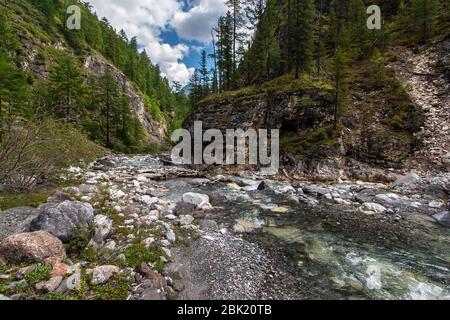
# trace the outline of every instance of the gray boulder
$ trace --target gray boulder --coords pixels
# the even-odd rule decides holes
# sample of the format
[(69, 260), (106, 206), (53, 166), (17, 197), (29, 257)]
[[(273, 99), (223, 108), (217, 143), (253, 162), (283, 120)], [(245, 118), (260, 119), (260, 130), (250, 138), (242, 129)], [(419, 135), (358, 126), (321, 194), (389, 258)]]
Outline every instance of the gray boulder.
[(443, 226), (450, 227), (450, 215), (449, 211), (446, 211), (442, 212), (433, 216), (433, 217), (437, 222), (438, 223)]
[(89, 204), (83, 203), (76, 201), (65, 201), (60, 203), (50, 203), (42, 205), (38, 208), (39, 215), (31, 222), (30, 229), (32, 231), (44, 230), (55, 236), (64, 242), (68, 242), (79, 237), (81, 232), (89, 232), (93, 226), (94, 216), (94, 208)]
[(35, 208), (27, 207), (23, 207), (19, 208), (16, 208), (4, 211), (0, 213), (0, 240), (12, 235), (29, 231), (30, 223), (37, 217), (39, 213)]
[(410, 173), (410, 174), (403, 176), (396, 180), (393, 184), (394, 187), (397, 187), (410, 185), (415, 183), (420, 180), (420, 176), (415, 173)]

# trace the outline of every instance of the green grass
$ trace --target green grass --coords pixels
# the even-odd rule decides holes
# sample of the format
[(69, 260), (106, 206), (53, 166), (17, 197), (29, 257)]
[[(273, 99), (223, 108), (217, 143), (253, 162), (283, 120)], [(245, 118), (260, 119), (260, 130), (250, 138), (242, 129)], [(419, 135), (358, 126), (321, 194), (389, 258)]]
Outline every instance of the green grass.
[(160, 258), (160, 257), (165, 255), (161, 248), (157, 247), (153, 248), (146, 248), (140, 239), (136, 239), (124, 252), (128, 266), (133, 268), (137, 267), (141, 263), (150, 263), (155, 264), (155, 270), (159, 271), (163, 269), (164, 265)]
[(0, 210), (6, 210), (17, 207), (37, 207), (42, 204), (46, 202), (47, 198), (52, 194), (53, 190), (44, 190), (40, 191), (20, 194), (12, 193), (7, 193), (0, 196)]
[(28, 283), (30, 285), (34, 285), (42, 281), (49, 280), (51, 276), (51, 272), (52, 268), (50, 266), (39, 264), (30, 272), (26, 274), (25, 274), (24, 278)]
[(128, 296), (128, 293), (130, 281), (123, 275), (114, 275), (106, 284), (100, 285), (92, 285), (92, 295), (95, 300), (113, 300), (117, 301), (126, 300)]
[(321, 90), (325, 93), (333, 91), (334, 87), (330, 82), (325, 79), (308, 75), (304, 75), (299, 79), (294, 78), (293, 74), (287, 74), (257, 86), (253, 86), (245, 87), (241, 89), (233, 91), (228, 91), (218, 94), (209, 96), (200, 102), (199, 105), (206, 105), (212, 103), (225, 102), (233, 100), (239, 101), (240, 100), (248, 100), (262, 98), (270, 96), (274, 94), (292, 94), (312, 89)]

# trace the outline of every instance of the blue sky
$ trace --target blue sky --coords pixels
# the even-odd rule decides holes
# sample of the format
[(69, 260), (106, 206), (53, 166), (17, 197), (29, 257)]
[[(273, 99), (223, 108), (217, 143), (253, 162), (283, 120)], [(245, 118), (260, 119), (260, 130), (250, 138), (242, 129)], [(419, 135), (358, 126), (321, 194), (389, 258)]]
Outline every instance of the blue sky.
[(184, 86), (188, 81), (190, 76), (198, 65), (201, 50), (206, 49), (208, 53), (212, 51), (211, 42), (211, 29), (216, 23), (218, 18), (226, 12), (225, 0), (89, 0), (100, 18), (106, 17), (117, 30), (124, 29), (129, 38), (136, 36), (140, 47), (146, 49), (152, 61), (160, 66), (162, 72), (169, 80), (181, 82)]

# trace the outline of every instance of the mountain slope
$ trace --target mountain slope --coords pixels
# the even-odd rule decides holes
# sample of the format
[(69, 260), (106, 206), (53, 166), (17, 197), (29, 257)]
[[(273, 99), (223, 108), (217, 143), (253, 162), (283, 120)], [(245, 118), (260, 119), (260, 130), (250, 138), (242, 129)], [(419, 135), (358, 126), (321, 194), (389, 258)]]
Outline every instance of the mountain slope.
[[(167, 136), (167, 128), (171, 120), (173, 112), (185, 108), (185, 101), (180, 101), (171, 91), (168, 81), (160, 76), (158, 67), (153, 65), (145, 52), (138, 52), (136, 39), (129, 40), (123, 32), (119, 35), (109, 24), (106, 19), (101, 21), (90, 11), (90, 7), (78, 1), (51, 1), (50, 6), (45, 6), (46, 1), (22, 0), (15, 0), (0, 4), (11, 31), (17, 39), (12, 48), (7, 50), (17, 66), (28, 72), (31, 91), (39, 84), (48, 82), (54, 69), (66, 55), (74, 59), (76, 66), (81, 69), (85, 87), (89, 88), (90, 77), (100, 77), (105, 74), (111, 75), (117, 86), (121, 96), (127, 99), (132, 116), (139, 121), (141, 129), (128, 133), (129, 138), (117, 143), (119, 149), (137, 150), (137, 147), (120, 147), (120, 145), (129, 143), (130, 139), (139, 141), (143, 148), (151, 144), (164, 144)], [(68, 30), (64, 27), (66, 15), (65, 10), (71, 4), (77, 4), (82, 10), (81, 30)], [(100, 122), (102, 105), (90, 112), (85, 116), (96, 121), (95, 130), (99, 132), (104, 131), (104, 124)], [(75, 109), (81, 119), (84, 117), (85, 109), (89, 109), (84, 101), (77, 101)], [(93, 132), (92, 125), (88, 128), (83, 124), (83, 128), (94, 140), (98, 140), (101, 134)], [(132, 119), (129, 126), (133, 126)], [(132, 143), (137, 146), (138, 141)]]

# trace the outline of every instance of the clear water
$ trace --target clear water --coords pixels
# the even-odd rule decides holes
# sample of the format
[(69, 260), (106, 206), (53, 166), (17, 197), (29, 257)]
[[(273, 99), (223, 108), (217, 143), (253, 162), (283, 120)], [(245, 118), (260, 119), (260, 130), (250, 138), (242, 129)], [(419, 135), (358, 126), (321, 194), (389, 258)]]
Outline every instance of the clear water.
[[(311, 208), (293, 203), (272, 191), (283, 186), (273, 182), (272, 190), (258, 191), (246, 191), (231, 187), (225, 184), (216, 184), (198, 188), (192, 186), (187, 179), (178, 179), (160, 183), (162, 188), (168, 189), (167, 197), (180, 202), (182, 194), (189, 191), (200, 192), (214, 192), (225, 197), (214, 217), (233, 228), (238, 220), (256, 228), (250, 240), (277, 246), (287, 258), (290, 272), (321, 293), (320, 297), (326, 299), (443, 299), (450, 300), (450, 232), (446, 229), (430, 223), (426, 220), (417, 219), (418, 224), (423, 223), (430, 236), (428, 241), (417, 246), (399, 243), (384, 245), (370, 239), (358, 240), (359, 236), (352, 237), (329, 231), (324, 228), (322, 219), (313, 215), (305, 215)], [(151, 167), (156, 164), (152, 162), (130, 160), (126, 165), (145, 167)], [(301, 288), (293, 288), (301, 296)], [(322, 209), (330, 210), (329, 206)]]

